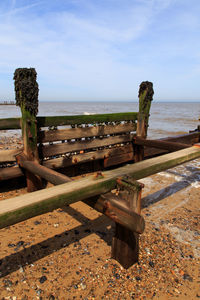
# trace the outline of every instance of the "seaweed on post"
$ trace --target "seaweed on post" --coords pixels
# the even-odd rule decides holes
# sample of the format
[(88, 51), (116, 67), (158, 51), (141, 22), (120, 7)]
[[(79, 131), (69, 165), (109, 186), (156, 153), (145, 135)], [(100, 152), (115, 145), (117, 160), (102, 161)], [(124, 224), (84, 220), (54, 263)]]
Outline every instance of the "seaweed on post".
[[(36, 116), (38, 112), (38, 92), (39, 94), (38, 84), (36, 80), (37, 74), (34, 68), (19, 68), (15, 70), (14, 77), (15, 91), (16, 105), (20, 107), (22, 115), (21, 122), (22, 133), (24, 148), (24, 153), (30, 161), (38, 161), (37, 138), (37, 123)], [(41, 188), (41, 181), (39, 177), (27, 171), (26, 173), (27, 183), (27, 190), (30, 192)]]

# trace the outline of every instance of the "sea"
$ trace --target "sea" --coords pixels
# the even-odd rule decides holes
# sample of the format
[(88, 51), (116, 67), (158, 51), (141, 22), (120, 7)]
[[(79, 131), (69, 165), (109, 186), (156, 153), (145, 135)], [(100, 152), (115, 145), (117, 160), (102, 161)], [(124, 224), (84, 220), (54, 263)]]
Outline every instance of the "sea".
[[(200, 102), (161, 102), (153, 101), (151, 107), (149, 123), (148, 136), (150, 138), (159, 138), (187, 133), (192, 130), (195, 130), (200, 123)], [(39, 111), (38, 116), (50, 116), (73, 115), (84, 115), (105, 113), (126, 112), (138, 112), (138, 102), (125, 101), (117, 102), (112, 101), (108, 102), (88, 102), (84, 101), (76, 102), (41, 102), (39, 104)], [(13, 105), (0, 105), (0, 118), (7, 118), (20, 117), (21, 115), (20, 108)]]

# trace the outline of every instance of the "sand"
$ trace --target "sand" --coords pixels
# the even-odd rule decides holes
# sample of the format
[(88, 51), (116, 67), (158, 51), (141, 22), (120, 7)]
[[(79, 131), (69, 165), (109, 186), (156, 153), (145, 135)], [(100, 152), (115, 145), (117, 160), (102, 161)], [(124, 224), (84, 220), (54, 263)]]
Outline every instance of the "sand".
[[(111, 244), (115, 225), (107, 218), (81, 202), (71, 205), (0, 230), (0, 299), (88, 299), (200, 299), (200, 227), (199, 223), (200, 211), (200, 159), (140, 180), (145, 184), (142, 201), (143, 208), (142, 213), (146, 222), (145, 232), (140, 236), (140, 249), (139, 262), (125, 271), (116, 261), (110, 258)], [(26, 192), (26, 188), (0, 193), (0, 200), (12, 197)]]

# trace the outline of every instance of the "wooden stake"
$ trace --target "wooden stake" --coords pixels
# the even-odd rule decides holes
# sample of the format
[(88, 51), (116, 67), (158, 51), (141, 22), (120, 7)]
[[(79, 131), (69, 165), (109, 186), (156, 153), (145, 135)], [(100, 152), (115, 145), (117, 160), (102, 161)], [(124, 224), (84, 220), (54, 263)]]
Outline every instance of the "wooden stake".
[[(38, 159), (37, 140), (37, 123), (36, 116), (38, 112), (38, 85), (36, 81), (37, 74), (34, 68), (29, 68), (31, 69), (25, 68), (20, 68), (15, 70), (14, 77), (15, 85), (16, 105), (20, 106), (22, 115), (21, 121), (22, 133), (24, 148), (24, 153), (29, 160), (38, 162), (39, 158)], [(42, 182), (40, 178), (32, 173), (26, 170), (27, 187), (28, 193), (39, 189), (42, 187)]]
[[(154, 91), (153, 90), (153, 85), (151, 82), (145, 81), (147, 82), (143, 82), (140, 84), (139, 95), (139, 112), (138, 116), (137, 127), (136, 136), (143, 138), (146, 138), (147, 134), (149, 115), (150, 109), (153, 98)], [(135, 163), (144, 159), (144, 147), (142, 146), (135, 145), (134, 148), (134, 157)]]
[[(139, 249), (139, 236), (138, 231), (134, 232), (120, 224), (116, 223), (115, 235), (114, 235), (112, 243), (112, 257), (120, 263), (124, 268), (128, 268), (138, 261)], [(130, 211), (134, 211), (138, 215), (140, 215), (141, 209), (141, 190), (143, 185), (129, 178), (124, 178), (118, 182), (119, 186), (121, 190), (121, 196), (126, 202), (129, 207)]]

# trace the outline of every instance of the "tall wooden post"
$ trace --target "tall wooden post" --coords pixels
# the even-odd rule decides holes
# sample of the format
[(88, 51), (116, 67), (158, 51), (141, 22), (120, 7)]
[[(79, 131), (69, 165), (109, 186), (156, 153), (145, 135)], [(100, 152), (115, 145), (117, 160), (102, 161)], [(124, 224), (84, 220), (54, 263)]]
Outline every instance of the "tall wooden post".
[[(120, 263), (126, 269), (130, 267), (135, 263), (138, 262), (139, 250), (139, 234), (128, 229), (119, 223), (115, 223), (115, 234), (112, 241), (112, 257)], [(119, 190), (119, 201), (123, 201), (130, 210), (135, 212), (140, 215), (141, 209), (141, 192), (143, 185), (135, 181), (128, 176), (118, 180)]]
[[(20, 106), (22, 115), (21, 122), (22, 133), (24, 149), (24, 154), (26, 155), (27, 159), (33, 161), (38, 162), (39, 160), (38, 156), (37, 141), (37, 123), (36, 116), (38, 112), (38, 84), (36, 80), (37, 74), (34, 68), (19, 68), (15, 70), (14, 77), (15, 89), (16, 105)], [(27, 185), (27, 189), (29, 193), (30, 192), (40, 189), (42, 185), (41, 179), (37, 176), (26, 170)]]
[[(139, 137), (146, 138), (147, 134), (149, 117), (150, 109), (153, 98), (154, 91), (153, 88), (153, 83), (149, 82), (150, 81), (145, 81), (140, 84), (139, 93), (139, 111), (137, 124), (137, 128), (136, 135)], [(137, 162), (143, 160), (144, 156), (144, 146), (134, 145), (134, 158), (135, 162)]]

